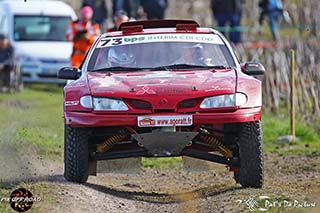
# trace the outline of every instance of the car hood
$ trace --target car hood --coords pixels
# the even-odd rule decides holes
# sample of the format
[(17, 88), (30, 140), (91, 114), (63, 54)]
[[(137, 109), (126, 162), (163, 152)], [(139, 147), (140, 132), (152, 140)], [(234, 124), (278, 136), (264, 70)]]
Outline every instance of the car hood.
[(163, 97), (168, 96), (172, 97), (183, 96), (201, 97), (235, 92), (236, 82), (236, 69), (214, 70), (207, 69), (209, 70), (177, 71), (149, 71), (125, 73), (100, 73), (88, 72), (87, 75), (89, 87), (93, 96), (104, 96), (134, 98), (154, 96), (159, 96)]
[(40, 58), (59, 59), (65, 59), (65, 60), (69, 59), (72, 52), (72, 43), (70, 42), (59, 42), (47, 41), (45, 42), (34, 41), (30, 42), (16, 42), (15, 47), (17, 55), (22, 55), (34, 58)]

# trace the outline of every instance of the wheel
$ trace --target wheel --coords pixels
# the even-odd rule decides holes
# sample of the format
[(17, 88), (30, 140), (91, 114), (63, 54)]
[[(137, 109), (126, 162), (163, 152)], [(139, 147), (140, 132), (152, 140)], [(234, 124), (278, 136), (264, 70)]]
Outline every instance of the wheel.
[(88, 149), (89, 133), (88, 129), (84, 128), (73, 128), (65, 124), (65, 133), (64, 142), (65, 140), (64, 149), (64, 158), (65, 168), (64, 177), (69, 181), (81, 183), (85, 183), (87, 181), (89, 173), (89, 153)]
[(239, 132), (239, 136), (237, 141), (239, 149), (240, 167), (240, 171), (234, 174), (234, 179), (235, 177), (236, 182), (240, 183), (242, 187), (246, 187), (261, 188), (263, 183), (263, 162), (262, 139), (262, 133), (261, 120), (256, 122), (252, 122), (241, 124)]

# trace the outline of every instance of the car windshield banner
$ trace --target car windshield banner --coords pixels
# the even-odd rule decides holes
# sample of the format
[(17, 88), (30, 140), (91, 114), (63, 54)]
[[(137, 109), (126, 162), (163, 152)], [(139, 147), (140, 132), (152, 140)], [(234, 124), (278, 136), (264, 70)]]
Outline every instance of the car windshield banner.
[(187, 33), (181, 34), (176, 33), (172, 34), (159, 34), (137, 35), (132, 36), (116, 37), (102, 37), (97, 46), (97, 48), (101, 48), (115, 46), (142, 43), (165, 42), (186, 42), (201, 43), (205, 43), (223, 45), (224, 43), (221, 38), (217, 35), (213, 34), (191, 34)]

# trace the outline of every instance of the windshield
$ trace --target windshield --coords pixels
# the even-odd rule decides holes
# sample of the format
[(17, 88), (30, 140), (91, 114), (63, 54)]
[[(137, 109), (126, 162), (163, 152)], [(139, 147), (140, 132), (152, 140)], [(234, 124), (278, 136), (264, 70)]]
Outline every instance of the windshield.
[(32, 16), (18, 15), (20, 16), (15, 16), (14, 21), (14, 37), (15, 41), (66, 41), (66, 32), (71, 19), (70, 17), (52, 16)]
[[(187, 66), (197, 66), (206, 67), (213, 66), (234, 67), (235, 63), (232, 56), (227, 47), (218, 35), (210, 34), (166, 34), (154, 35), (131, 36), (115, 38), (103, 38), (97, 45), (89, 61), (88, 68), (89, 71), (102, 71), (103, 69), (110, 70), (112, 67), (124, 70), (119, 68), (142, 68), (150, 69), (160, 67), (172, 67), (187, 68)], [(173, 66), (175, 65), (185, 65), (183, 66)]]

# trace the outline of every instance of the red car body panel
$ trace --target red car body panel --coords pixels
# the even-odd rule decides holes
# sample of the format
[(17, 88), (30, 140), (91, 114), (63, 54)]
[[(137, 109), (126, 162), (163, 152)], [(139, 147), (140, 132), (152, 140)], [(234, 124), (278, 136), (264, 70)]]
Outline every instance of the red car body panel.
[[(66, 89), (66, 100), (73, 101), (78, 101), (72, 105), (65, 107), (65, 121), (72, 126), (84, 127), (105, 126), (132, 126), (137, 125), (137, 115), (172, 115), (182, 113), (188, 113), (193, 115), (195, 125), (199, 124), (249, 122), (259, 120), (261, 108), (261, 92), (260, 81), (246, 75), (238, 73), (239, 77), (238, 84), (236, 82), (236, 70), (232, 69), (215, 71), (211, 70), (183, 71), (169, 73), (161, 71), (158, 75), (156, 71), (151, 72), (119, 73), (110, 75), (103, 73), (88, 73), (83, 80), (71, 83)], [(128, 104), (130, 110), (123, 112), (116, 112), (110, 111), (100, 112), (93, 112), (80, 106), (78, 97), (88, 94), (97, 97), (121, 98), (125, 100), (139, 100), (148, 102), (152, 105), (152, 109), (136, 109)], [(246, 94), (248, 98), (247, 103), (240, 108), (236, 107), (212, 109), (200, 109), (199, 105), (204, 98), (224, 94), (234, 94), (237, 86), (237, 91)], [(179, 103), (190, 99), (199, 99), (198, 103), (193, 107), (179, 108)], [(173, 109), (167, 113), (160, 112), (167, 109)], [(160, 113), (156, 113), (158, 109)]]

